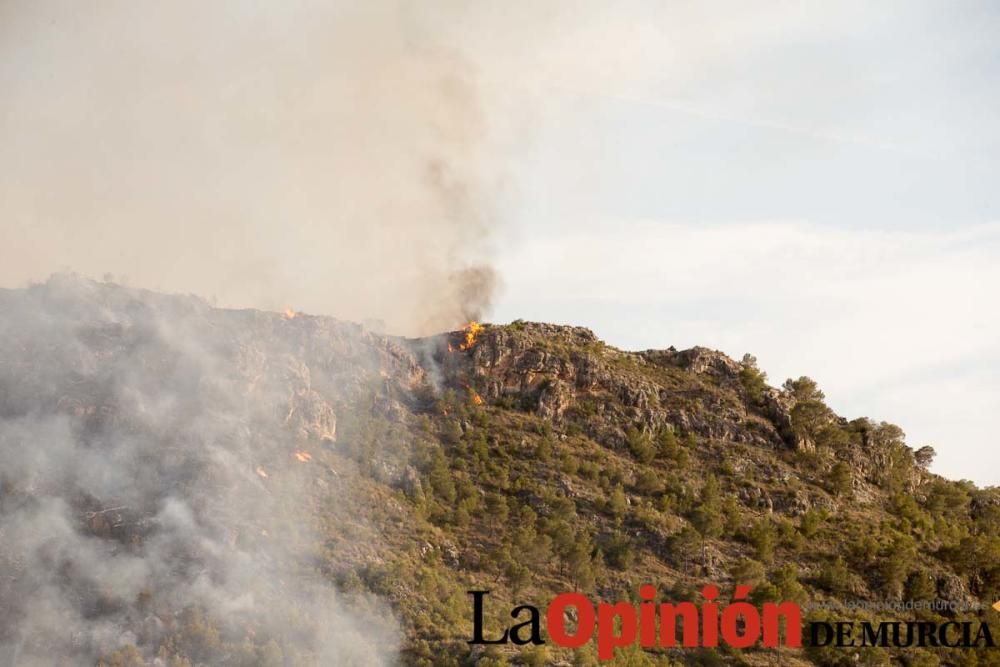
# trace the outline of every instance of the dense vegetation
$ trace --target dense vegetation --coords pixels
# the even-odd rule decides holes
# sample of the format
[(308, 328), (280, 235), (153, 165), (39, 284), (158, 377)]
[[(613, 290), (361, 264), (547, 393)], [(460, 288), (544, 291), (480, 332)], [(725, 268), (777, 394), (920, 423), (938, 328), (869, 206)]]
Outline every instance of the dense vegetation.
[[(374, 497), (390, 496), (399, 514), (394, 519), (374, 509), (372, 519), (392, 525), (381, 562), (358, 569), (333, 567), (343, 587), (368, 591), (391, 598), (406, 627), (405, 660), (410, 664), (468, 664), (472, 606), (466, 589), (491, 589), (487, 618), (503, 624), (514, 605), (528, 602), (542, 608), (556, 593), (577, 589), (609, 601), (636, 600), (640, 584), (654, 583), (665, 600), (697, 600), (703, 583), (718, 582), (726, 595), (735, 582), (754, 584), (753, 601), (922, 600), (982, 601), (987, 611), (946, 615), (950, 618), (995, 618), (989, 606), (1000, 597), (1000, 504), (996, 489), (980, 490), (970, 483), (948, 481), (927, 472), (933, 449), (909, 449), (899, 426), (863, 418), (848, 421), (833, 414), (815, 382), (806, 377), (784, 383), (783, 393), (791, 398), (790, 424), (804, 447), (795, 449), (771, 438), (762, 445), (750, 438), (717, 439), (667, 423), (653, 431), (639, 414), (633, 422), (616, 417), (618, 396), (571, 389), (570, 407), (556, 420), (540, 415), (538, 400), (550, 378), (536, 378), (531, 388), (499, 393), (481, 404), (494, 370), (461, 375), (482, 360), (461, 360), (441, 389), (426, 385), (416, 392), (412, 415), (399, 423), (369, 413), (355, 413), (344, 423), (336, 455), (352, 458)], [(713, 420), (712, 406), (738, 403), (745, 412), (744, 430), (762, 430), (766, 379), (750, 356), (743, 358), (734, 383), (719, 382), (689, 369), (657, 366), (594, 343), (580, 350), (528, 325), (514, 324), (527, 339), (527, 351), (538, 348), (568, 364), (591, 356), (611, 358), (611, 373), (642, 375), (671, 390), (665, 396)], [(888, 664), (901, 656), (884, 649), (808, 649), (801, 653), (679, 651), (629, 653), (616, 664), (793, 664), (797, 659), (822, 664)], [(545, 647), (477, 654), (479, 664), (595, 664), (594, 653), (585, 648), (568, 655)], [(1000, 664), (1000, 654), (990, 651), (909, 649), (901, 657), (908, 665)], [(929, 611), (869, 613), (872, 620), (944, 619)], [(865, 618), (863, 612), (815, 610), (808, 617)], [(385, 461), (408, 461), (402, 481), (386, 473)]]

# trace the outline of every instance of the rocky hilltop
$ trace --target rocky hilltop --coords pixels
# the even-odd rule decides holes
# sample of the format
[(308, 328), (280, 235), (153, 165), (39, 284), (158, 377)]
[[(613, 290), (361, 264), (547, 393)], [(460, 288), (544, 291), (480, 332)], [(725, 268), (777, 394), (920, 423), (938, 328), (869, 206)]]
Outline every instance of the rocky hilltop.
[[(62, 275), (30, 288), (0, 293), (0, 664), (206, 665), (449, 664), (596, 664), (590, 646), (569, 653), (546, 646), (470, 647), (472, 608), (467, 589), (491, 589), (486, 611), (491, 628), (500, 628), (515, 604), (543, 606), (557, 593), (575, 589), (605, 601), (635, 600), (639, 584), (654, 583), (663, 600), (698, 600), (703, 583), (754, 585), (754, 601), (796, 600), (811, 617), (942, 620), (989, 618), (1000, 588), (1000, 493), (938, 478), (927, 470), (934, 450), (910, 447), (896, 425), (834, 414), (808, 376), (772, 386), (749, 354), (739, 361), (705, 347), (627, 352), (606, 345), (585, 328), (526, 322), (473, 326), (420, 340), (386, 336), (351, 323), (304, 314), (218, 309), (195, 297), (166, 295)], [(994, 653), (954, 649), (752, 650), (638, 649), (620, 652), (619, 664), (979, 664), (995, 664)], [(849, 600), (923, 600), (955, 603), (957, 610), (878, 613), (822, 608)]]

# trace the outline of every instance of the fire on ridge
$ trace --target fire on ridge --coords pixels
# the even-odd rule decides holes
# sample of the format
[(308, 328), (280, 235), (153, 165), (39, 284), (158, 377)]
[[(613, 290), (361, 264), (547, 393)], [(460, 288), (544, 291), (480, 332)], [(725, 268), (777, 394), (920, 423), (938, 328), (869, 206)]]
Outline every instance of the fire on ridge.
[(474, 320), (469, 322), (462, 327), (463, 337), (457, 348), (451, 343), (447, 344), (449, 352), (460, 351), (468, 351), (473, 347), (479, 334), (484, 330), (484, 325)]

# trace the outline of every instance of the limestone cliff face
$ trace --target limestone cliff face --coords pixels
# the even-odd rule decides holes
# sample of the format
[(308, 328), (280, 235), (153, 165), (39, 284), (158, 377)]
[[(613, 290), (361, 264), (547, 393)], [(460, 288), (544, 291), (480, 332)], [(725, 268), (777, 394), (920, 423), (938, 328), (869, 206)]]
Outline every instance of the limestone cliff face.
[[(94, 283), (69, 276), (57, 276), (45, 284), (26, 290), (0, 290), (0, 357), (5, 361), (0, 380), (0, 414), (8, 417), (47, 410), (86, 419), (97, 429), (148, 412), (147, 406), (127, 401), (140, 398), (141, 390), (165, 389), (183, 404), (225, 396), (226, 401), (248, 406), (247, 419), (270, 420), (271, 414), (257, 414), (260, 409), (275, 413), (286, 430), (304, 440), (337, 440), (337, 405), (375, 388), (382, 410), (398, 409), (391, 397), (403, 396), (424, 379), (426, 371), (408, 349), (399, 342), (332, 318), (213, 308), (195, 297), (169, 296)], [(116, 391), (127, 373), (129, 394), (123, 396)]]
[[(781, 387), (766, 386), (758, 400), (751, 400), (740, 380), (742, 364), (721, 352), (702, 347), (628, 352), (607, 345), (586, 328), (519, 321), (507, 326), (486, 326), (470, 350), (458, 350), (461, 331), (409, 343), (414, 350), (434, 349), (431, 362), (445, 385), (461, 390), (472, 387), (489, 403), (519, 406), (557, 425), (569, 421), (582, 425), (589, 436), (610, 447), (623, 448), (629, 426), (653, 435), (668, 427), (678, 434), (691, 433), (716, 444), (735, 443), (763, 447), (773, 451), (815, 453), (817, 445), (812, 436), (794, 423), (796, 396)], [(860, 427), (858, 442), (840, 444), (840, 458), (848, 464), (857, 498), (863, 502), (873, 502), (889, 468), (914, 455), (909, 448), (864, 435), (879, 428), (875, 423)], [(913, 491), (930, 478), (922, 466), (911, 466), (906, 486)], [(847, 420), (829, 412), (824, 422), (846, 428)], [(809, 504), (799, 499), (777, 501), (804, 510)], [(771, 499), (751, 500), (771, 508)]]
[[(373, 409), (401, 421), (417, 407), (413, 392), (422, 385), (440, 383), (461, 390), (472, 386), (487, 403), (512, 402), (558, 424), (572, 412), (598, 440), (621, 446), (628, 425), (653, 433), (668, 428), (714, 440), (807, 450), (815, 445), (792, 429), (793, 396), (769, 386), (760, 405), (749, 405), (739, 381), (740, 363), (720, 352), (701, 347), (627, 352), (607, 346), (587, 328), (520, 322), (507, 326), (487, 326), (468, 350), (460, 351), (461, 332), (420, 339), (401, 339), (371, 332), (357, 325), (325, 317), (216, 309), (193, 297), (178, 297), (112, 287), (63, 276), (30, 290), (0, 292), (0, 305), (6, 313), (1, 353), (10, 360), (0, 383), (0, 410), (9, 415), (45, 408), (93, 421), (93, 427), (128, 418), (128, 407), (108, 402), (115, 369), (127, 366), (141, 369), (147, 387), (186, 371), (175, 366), (188, 345), (213, 365), (197, 369), (188, 399), (210, 390), (253, 406), (265, 402), (300, 439), (336, 442), (338, 404), (370, 394)], [(885, 464), (883, 453), (870, 452), (873, 467)], [(211, 375), (214, 386), (202, 381)]]
[[(144, 404), (163, 387), (170, 387), (172, 418), (181, 418), (217, 401), (238, 408), (246, 429), (276, 428), (299, 442), (337, 443), (339, 414), (349, 403), (366, 402), (367, 410), (402, 424), (421, 411), (421, 388), (474, 390), (487, 405), (509, 405), (532, 413), (558, 426), (572, 421), (598, 442), (620, 450), (631, 427), (653, 435), (667, 428), (717, 443), (738, 443), (776, 450), (812, 451), (816, 444), (792, 425), (796, 399), (783, 389), (767, 386), (760, 401), (749, 401), (740, 380), (741, 364), (720, 352), (701, 347), (627, 352), (608, 346), (586, 328), (519, 321), (507, 326), (486, 326), (467, 350), (460, 349), (465, 334), (459, 331), (426, 338), (404, 339), (371, 332), (358, 325), (323, 317), (213, 308), (198, 298), (165, 295), (95, 283), (70, 276), (59, 276), (29, 290), (0, 290), (0, 356), (6, 363), (0, 378), (0, 415), (9, 418), (30, 413), (64, 414), (96, 433), (107, 427), (147, 431), (156, 406)], [(893, 460), (907, 453), (868, 438), (841, 453), (850, 466), (860, 498), (867, 498)], [(158, 421), (156, 437), (168, 437), (171, 424)], [(922, 480), (918, 467), (909, 483), (914, 489)]]
[(652, 433), (669, 426), (678, 432), (692, 432), (707, 438), (757, 444), (776, 448), (808, 446), (792, 434), (790, 414), (795, 400), (779, 389), (768, 388), (764, 409), (751, 410), (741, 398), (740, 364), (723, 353), (700, 347), (679, 351), (673, 349), (626, 352), (607, 346), (588, 329), (539, 323), (519, 323), (502, 327), (486, 327), (471, 351), (446, 354), (444, 364), (448, 381), (457, 382), (463, 377), (472, 377), (484, 398), (490, 401), (511, 400), (531, 406), (538, 415), (559, 423), (569, 411), (594, 412), (591, 424), (594, 436), (619, 444), (624, 440), (624, 427), (635, 424)]

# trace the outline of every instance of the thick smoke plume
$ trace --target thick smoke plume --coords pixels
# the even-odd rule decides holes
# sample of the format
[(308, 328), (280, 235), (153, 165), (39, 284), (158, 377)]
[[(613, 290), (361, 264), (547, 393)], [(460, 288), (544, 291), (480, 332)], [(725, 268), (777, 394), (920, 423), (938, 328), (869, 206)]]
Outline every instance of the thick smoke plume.
[[(153, 5), (114, 0), (96, 5), (14, 0), (0, 5), (0, 286), (24, 286), (61, 269), (163, 291), (210, 295), (218, 305), (327, 313), (408, 335), (438, 331), (487, 314), (499, 283), (490, 262), (504, 173), (487, 106), (481, 63), (441, 27), (452, 12), (447, 3), (421, 13), (391, 2), (196, 3), (189, 0)], [(350, 551), (366, 532), (358, 497), (327, 464), (338, 413), (391, 366), (361, 330), (253, 311), (217, 311), (201, 301), (103, 285), (63, 274), (28, 289), (0, 292), (0, 664), (22, 667), (94, 664), (103, 657), (121, 664), (343, 665), (392, 663), (398, 642), (391, 612), (379, 600), (337, 593), (329, 582), (350, 568), (321, 537), (338, 536)], [(354, 522), (340, 534), (328, 526)]]
[(378, 378), (379, 353), (357, 326), (253, 311), (223, 311), (190, 297), (169, 297), (61, 276), (27, 290), (0, 290), (0, 664), (21, 667), (92, 664), (117, 652), (122, 665), (390, 665), (397, 642), (391, 612), (373, 600), (339, 595), (331, 584), (341, 558), (335, 545), (324, 544), (317, 523), (351, 522), (360, 536), (357, 503), (327, 459), (337, 439), (337, 416), (369, 374)]
[(141, 287), (214, 296), (220, 305), (303, 310), (359, 321), (380, 321), (387, 330), (414, 335), (451, 328), (489, 308), (497, 283), (491, 267), (492, 231), (498, 221), (492, 195), (502, 176), (497, 153), (485, 159), (490, 135), (477, 68), (436, 24), (445, 14), (417, 12), (391, 2), (202, 3), (185, 0), (153, 6), (119, 0), (92, 6), (34, 0), (6, 2), (0, 8), (0, 176), (0, 247), (18, 249), (0, 262), (0, 286), (19, 286), (65, 268), (99, 279), (107, 274)]
[(511, 220), (534, 225), (533, 211), (570, 211), (573, 218), (586, 216), (599, 192), (547, 206), (549, 179), (586, 179), (587, 166), (565, 162), (557, 173), (533, 174), (530, 160), (521, 162), (547, 128), (567, 127), (572, 144), (605, 139), (574, 134), (603, 124), (600, 100), (618, 103), (649, 91), (680, 96), (703, 69), (809, 21), (810, 13), (741, 4), (571, 1), (490, 3), (318, 0), (268, 2), (175, 0), (153, 5), (122, 0), (83, 4), (53, 0), (4, 0), (0, 13), (0, 286), (16, 287), (65, 269), (150, 289), (215, 297), (219, 305), (282, 310), (286, 307), (363, 322), (377, 322), (389, 332), (413, 335), (440, 332), (487, 313), (501, 283), (493, 268), (497, 253), (521, 232)]

